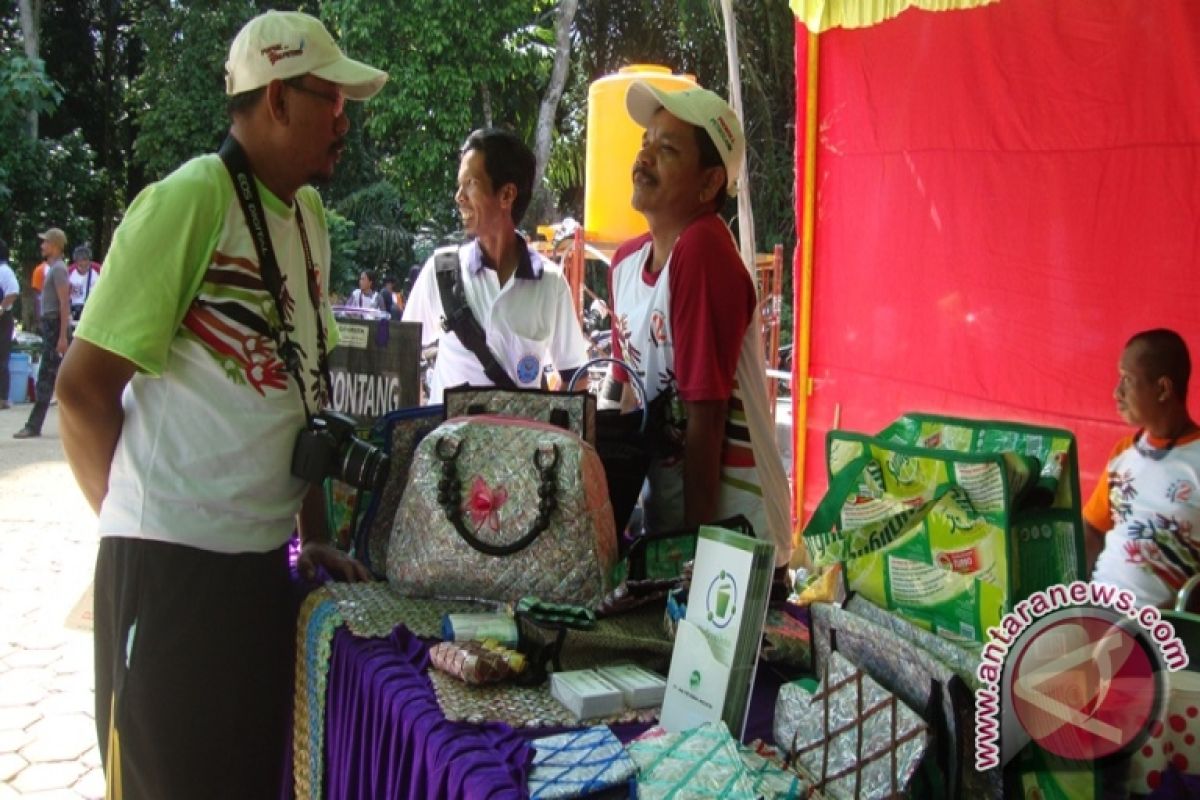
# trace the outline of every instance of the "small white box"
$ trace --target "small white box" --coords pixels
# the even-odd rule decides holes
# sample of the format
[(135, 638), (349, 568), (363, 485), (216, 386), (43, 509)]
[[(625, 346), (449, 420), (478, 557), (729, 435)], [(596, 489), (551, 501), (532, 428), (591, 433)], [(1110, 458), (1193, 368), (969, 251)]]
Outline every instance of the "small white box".
[(599, 675), (595, 670), (587, 669), (551, 674), (550, 694), (579, 719), (609, 716), (620, 713), (625, 707), (622, 691)]
[(654, 707), (662, 704), (666, 686), (666, 678), (635, 664), (624, 664), (596, 668), (596, 672), (604, 679), (622, 690), (625, 705), (632, 709), (641, 709)]

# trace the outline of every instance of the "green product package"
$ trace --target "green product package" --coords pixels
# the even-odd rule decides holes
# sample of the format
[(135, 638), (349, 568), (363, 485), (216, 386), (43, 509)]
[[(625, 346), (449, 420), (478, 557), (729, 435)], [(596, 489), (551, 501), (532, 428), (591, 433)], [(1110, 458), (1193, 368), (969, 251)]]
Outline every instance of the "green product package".
[(1023, 800), (1098, 800), (1105, 795), (1105, 778), (1103, 770), (1092, 764), (1067, 761), (1046, 751), (1031, 742), (1017, 756), (1009, 766), (1005, 781), (1012, 784), (1011, 796)]
[(848, 587), (869, 600), (945, 637), (983, 643), (987, 630), (1021, 599), (1056, 582), (1068, 583), (1083, 575), (1083, 546), (1074, 437), (1068, 431), (1015, 424), (910, 414), (895, 421), (878, 436), (831, 430), (826, 444), (830, 487), (805, 529), (804, 538), (815, 566), (842, 562)]

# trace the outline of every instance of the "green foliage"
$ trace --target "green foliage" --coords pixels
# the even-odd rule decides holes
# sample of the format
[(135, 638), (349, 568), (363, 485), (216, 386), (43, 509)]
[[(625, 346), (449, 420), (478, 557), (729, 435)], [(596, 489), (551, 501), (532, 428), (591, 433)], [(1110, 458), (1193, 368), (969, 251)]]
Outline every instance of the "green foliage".
[(11, 244), (14, 266), (28, 265), (38, 259), (37, 232), (53, 225), (62, 228), (73, 242), (88, 238), (88, 221), (82, 210), (103, 186), (103, 176), (94, 169), (94, 154), (78, 130), (57, 139), (47, 138), (31, 139), (28, 127), (28, 111), (35, 110), (40, 114), (52, 111), (61, 99), (61, 89), (46, 76), (43, 64), (11, 50), (0, 55), (0, 136), (6, 144), (0, 152), (0, 205), (4, 210), (0, 220), (0, 235)]
[(385, 147), (387, 153), (378, 163), (379, 172), (403, 198), (403, 214), (407, 229), (427, 226), (435, 237), (456, 229), (453, 199), (459, 148), (470, 131), (485, 124), (489, 108), (493, 125), (509, 127), (529, 137), (549, 62), (543, 28), (535, 24), (548, 4), (537, 0), (471, 0), (449, 3), (439, 0), (409, 0), (400, 14), (392, 5), (369, 0), (325, 0), (321, 12), (347, 52), (390, 72), (389, 84), (368, 105), (364, 123), (369, 138)]
[[(0, 211), (0, 231), (25, 259), (36, 254), (36, 231), (58, 223), (77, 241), (88, 238), (99, 246), (122, 212), (124, 199), (194, 155), (215, 150), (228, 128), (222, 70), (231, 37), (247, 20), (270, 7), (296, 8), (321, 17), (349, 55), (388, 70), (392, 79), (370, 103), (350, 103), (351, 133), (334, 181), (322, 190), (329, 214), (334, 255), (330, 278), (335, 289), (350, 289), (362, 267), (399, 276), (459, 228), (453, 200), (459, 147), (470, 131), (487, 123), (512, 129), (532, 144), (540, 99), (548, 83), (554, 47), (556, 0), (188, 0), (42, 0), (41, 48), (45, 66), (24, 59), (16, 2), (0, 0)], [(531, 212), (524, 226), (582, 215), (587, 90), (591, 81), (630, 63), (657, 63), (695, 75), (703, 85), (727, 94), (724, 30), (717, 0), (582, 0), (572, 29), (572, 66), (557, 114), (545, 184), (558, 215), (546, 220)], [(790, 262), (795, 240), (793, 205), (794, 158), (793, 18), (785, 0), (736, 1), (751, 184), (760, 252), (780, 241)], [(38, 110), (41, 142), (27, 139), (29, 109)], [(784, 296), (790, 300), (790, 268)]]
[(342, 294), (347, 293), (356, 281), (358, 269), (357, 264), (358, 248), (354, 222), (332, 209), (326, 209), (326, 218), (330, 240), (332, 260), (329, 279), (330, 290)]
[(229, 127), (224, 89), (224, 66), (230, 42), (244, 23), (271, 5), (250, 0), (212, 0), (183, 4), (161, 0), (148, 0), (133, 29), (145, 47), (146, 57), (131, 90), (131, 105), (139, 127), (133, 154), (149, 181), (163, 177), (187, 159), (201, 153), (216, 151)]
[(346, 197), (339, 204), (339, 210), (356, 221), (356, 250), (357, 266), (343, 275), (352, 290), (362, 269), (376, 270), (381, 276), (385, 274), (404, 275), (408, 267), (416, 258), (414, 250), (415, 233), (406, 226), (407, 216), (402, 196), (394, 184), (382, 179)]
[(40, 59), (31, 60), (22, 53), (13, 50), (5, 53), (0, 63), (0, 125), (6, 133), (17, 131), (27, 120), (26, 114), (30, 111), (43, 114), (53, 110), (62, 99), (62, 89), (46, 75), (44, 62)]

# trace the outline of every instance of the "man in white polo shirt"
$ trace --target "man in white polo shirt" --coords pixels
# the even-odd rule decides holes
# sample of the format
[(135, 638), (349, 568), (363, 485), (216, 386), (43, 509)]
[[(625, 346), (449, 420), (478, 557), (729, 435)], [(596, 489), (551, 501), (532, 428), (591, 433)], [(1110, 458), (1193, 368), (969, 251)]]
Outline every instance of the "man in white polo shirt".
[[(529, 148), (515, 135), (499, 129), (482, 129), (471, 133), (462, 150), (455, 198), (469, 242), (457, 248), (442, 248), (423, 266), (404, 309), (403, 320), (421, 322), (423, 346), (439, 340), (437, 360), (431, 380), (429, 403), (441, 403), (444, 388), (466, 384), (474, 386), (512, 385), (523, 388), (538, 388), (548, 365), (557, 370), (565, 385), (587, 359), (587, 344), (575, 314), (567, 284), (559, 268), (533, 251), (516, 229), (531, 199), (535, 160)], [(481, 329), (496, 367), (489, 371), (469, 344), (442, 325), (447, 315), (438, 281), (438, 263), (447, 264), (453, 270), (457, 258), (458, 284), (466, 304)]]
[[(651, 462), (645, 506), (646, 527), (652, 531), (671, 530), (714, 522), (740, 513), (750, 520), (758, 537), (776, 544), (776, 597), (786, 596), (788, 564), (792, 554), (788, 485), (777, 448), (767, 399), (755, 284), (719, 211), (735, 189), (745, 148), (742, 128), (731, 108), (713, 92), (699, 88), (670, 93), (637, 81), (627, 91), (626, 104), (632, 119), (646, 131), (633, 165), (633, 207), (646, 217), (650, 232), (620, 246), (611, 263), (614, 353), (632, 366), (644, 383), (648, 402), (668, 393), (673, 412), (654, 438), (661, 443)], [(624, 405), (630, 406), (634, 394), (626, 386)]]

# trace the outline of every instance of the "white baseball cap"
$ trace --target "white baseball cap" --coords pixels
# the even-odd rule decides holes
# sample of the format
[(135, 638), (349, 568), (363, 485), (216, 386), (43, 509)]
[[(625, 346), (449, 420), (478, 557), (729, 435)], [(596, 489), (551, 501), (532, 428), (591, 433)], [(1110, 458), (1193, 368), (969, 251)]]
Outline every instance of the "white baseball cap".
[(227, 95), (235, 95), (265, 86), (273, 80), (281, 80), (311, 74), (338, 85), (347, 99), (365, 100), (376, 94), (387, 80), (387, 73), (347, 57), (340, 49), (322, 23), (312, 16), (298, 12), (269, 11), (247, 22), (234, 39), (225, 66)]
[(628, 87), (625, 98), (627, 110), (633, 120), (643, 128), (648, 127), (655, 113), (662, 107), (680, 120), (705, 129), (721, 156), (727, 173), (727, 193), (735, 195), (745, 151), (745, 140), (742, 127), (731, 107), (720, 96), (709, 90), (697, 87), (676, 91), (666, 91), (642, 80), (636, 80)]

